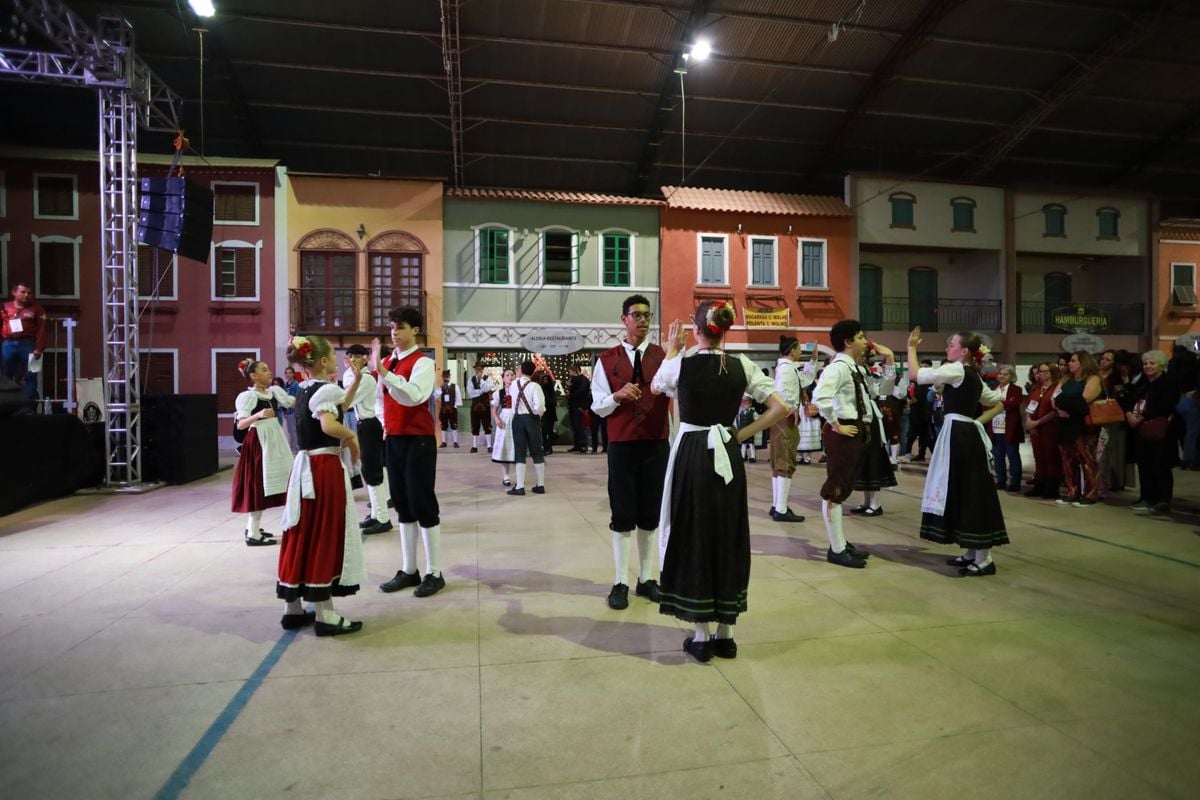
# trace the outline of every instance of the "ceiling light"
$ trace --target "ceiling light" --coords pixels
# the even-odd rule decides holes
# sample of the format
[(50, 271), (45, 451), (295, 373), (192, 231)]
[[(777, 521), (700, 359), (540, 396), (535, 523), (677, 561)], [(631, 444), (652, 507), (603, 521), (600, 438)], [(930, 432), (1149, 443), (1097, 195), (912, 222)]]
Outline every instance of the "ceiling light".
[(704, 60), (711, 54), (711, 46), (707, 40), (698, 40), (693, 46), (689, 54), (691, 58), (700, 61)]
[(196, 15), (202, 17), (209, 17), (215, 15), (215, 8), (212, 0), (188, 0), (190, 6)]

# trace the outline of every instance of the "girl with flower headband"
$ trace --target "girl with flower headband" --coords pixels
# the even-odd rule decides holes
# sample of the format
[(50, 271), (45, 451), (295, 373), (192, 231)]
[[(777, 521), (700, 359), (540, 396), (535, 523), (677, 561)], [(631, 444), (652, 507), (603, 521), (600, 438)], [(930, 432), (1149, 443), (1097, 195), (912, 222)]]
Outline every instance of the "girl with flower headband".
[(281, 387), (273, 385), (271, 370), (265, 362), (248, 358), (239, 363), (239, 373), (250, 382), (249, 388), (238, 395), (235, 401), (235, 436), (241, 443), (233, 477), (231, 511), (248, 515), (243, 537), (247, 546), (268, 546), (278, 544), (278, 540), (261, 528), (261, 517), (265, 509), (283, 506), (291, 467), (292, 454), (278, 416), (281, 407), (292, 408), (296, 401)]
[[(356, 462), (360, 453), (356, 436), (343, 424), (344, 416), (358, 389), (361, 376), (360, 368), (351, 363), (352, 382), (344, 391), (334, 381), (339, 365), (330, 343), (321, 336), (292, 337), (287, 352), (289, 361), (300, 366), (304, 376), (296, 405), (299, 452), (295, 458), (288, 486), (276, 593), (287, 604), (281, 622), (283, 629), (294, 629), (313, 624), (317, 636), (335, 636), (360, 631), (362, 622), (346, 620), (333, 609), (333, 598), (355, 594), (366, 576), (362, 561), (362, 541), (348, 471), (339, 453), (345, 447)], [(301, 600), (315, 604), (315, 612), (305, 612)]]
[[(947, 362), (938, 367), (921, 368), (915, 372), (917, 383), (941, 388), (946, 418), (931, 457), (922, 503), (921, 538), (944, 544), (957, 544), (964, 548), (963, 553), (946, 561), (966, 577), (995, 575), (996, 567), (991, 555), (991, 549), (1009, 542), (990, 463), (991, 439), (987, 431), (992, 418), (1004, 410), (1000, 394), (986, 385), (979, 374), (979, 366), (988, 352), (977, 334), (961, 331), (950, 337), (945, 350)], [(911, 375), (918, 365), (917, 348), (922, 340), (918, 325), (911, 333), (908, 342), (908, 368)]]
[[(750, 554), (746, 477), (737, 446), (788, 414), (786, 401), (774, 390), (774, 383), (744, 356), (727, 357), (721, 344), (735, 317), (731, 303), (702, 303), (693, 318), (693, 334), (699, 348), (684, 355), (686, 329), (678, 319), (669, 326), (670, 351), (650, 383), (654, 394), (674, 393), (681, 422), (669, 456), (659, 524), (661, 561), (660, 612), (694, 624), (696, 632), (683, 643), (684, 651), (702, 663), (715, 657), (735, 658), (737, 650), (732, 628), (747, 606)], [(769, 408), (765, 414), (735, 431), (728, 427), (746, 393)], [(709, 625), (718, 623), (714, 637)]]

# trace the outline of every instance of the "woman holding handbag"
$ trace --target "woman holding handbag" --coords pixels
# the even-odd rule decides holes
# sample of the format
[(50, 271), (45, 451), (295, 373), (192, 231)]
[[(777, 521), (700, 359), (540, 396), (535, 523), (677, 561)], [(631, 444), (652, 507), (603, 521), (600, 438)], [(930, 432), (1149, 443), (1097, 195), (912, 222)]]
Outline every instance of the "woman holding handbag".
[(999, 368), (997, 390), (1000, 394), (1004, 410), (992, 419), (991, 430), (993, 445), (992, 449), (997, 489), (1015, 493), (1021, 490), (1022, 470), (1020, 444), (1024, 442), (1024, 430), (1021, 423), (1021, 407), (1024, 396), (1020, 387), (1014, 383), (1015, 369), (1007, 364)]
[(1143, 354), (1142, 361), (1145, 380), (1126, 418), (1132, 430), (1142, 496), (1132, 507), (1134, 511), (1169, 514), (1173, 492), (1173, 469), (1179, 462), (1177, 439), (1173, 426), (1173, 412), (1179, 400), (1180, 392), (1176, 379), (1166, 371), (1167, 357), (1161, 350), (1152, 350)]
[(1051, 398), (1058, 415), (1058, 440), (1067, 492), (1067, 496), (1059, 498), (1057, 502), (1078, 507), (1095, 505), (1098, 491), (1095, 454), (1099, 431), (1090, 424), (1090, 405), (1102, 395), (1102, 385), (1094, 357), (1086, 351), (1077, 351), (1069, 356), (1068, 372)]

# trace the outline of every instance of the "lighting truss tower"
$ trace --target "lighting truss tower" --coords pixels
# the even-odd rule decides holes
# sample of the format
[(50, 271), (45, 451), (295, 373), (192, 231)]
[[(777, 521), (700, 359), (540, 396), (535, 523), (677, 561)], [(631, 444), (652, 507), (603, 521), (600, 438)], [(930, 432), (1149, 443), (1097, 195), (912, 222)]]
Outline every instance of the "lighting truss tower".
[(147, 130), (177, 133), (182, 102), (135, 54), (132, 26), (123, 18), (103, 17), (95, 30), (59, 0), (4, 0), (0, 5), (12, 5), (12, 15), (43, 35), (60, 51), (52, 52), (0, 48), (0, 76), (96, 89), (99, 96), (99, 132), (104, 378), (106, 406), (106, 481), (110, 487), (136, 489), (142, 486), (141, 406), (140, 402), (136, 227), (138, 211), (137, 132), (139, 125)]
[(452, 179), (456, 187), (461, 187), (463, 183), (464, 162), (463, 141), (464, 134), (462, 105), (463, 99), (461, 68), (461, 51), (459, 28), (462, 0), (441, 0), (443, 66), (445, 71), (450, 118), (450, 131), (452, 147)]

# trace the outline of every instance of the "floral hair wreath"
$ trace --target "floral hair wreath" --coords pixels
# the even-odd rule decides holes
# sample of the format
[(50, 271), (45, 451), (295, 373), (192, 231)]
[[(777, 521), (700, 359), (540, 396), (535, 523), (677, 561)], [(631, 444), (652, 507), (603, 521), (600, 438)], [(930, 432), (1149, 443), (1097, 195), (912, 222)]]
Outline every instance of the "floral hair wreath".
[(313, 352), (313, 344), (306, 338), (302, 336), (292, 336), (289, 343), (292, 349), (297, 355), (303, 359), (307, 359), (309, 355)]
[(973, 351), (972, 354), (977, 363), (982, 363), (986, 357), (992, 353), (986, 344), (980, 344), (980, 346)]
[(733, 307), (731, 303), (727, 301), (716, 301), (707, 309), (705, 320), (708, 331), (715, 336), (720, 336), (725, 330), (715, 323), (715, 319), (717, 310), (728, 308), (732, 311)]

